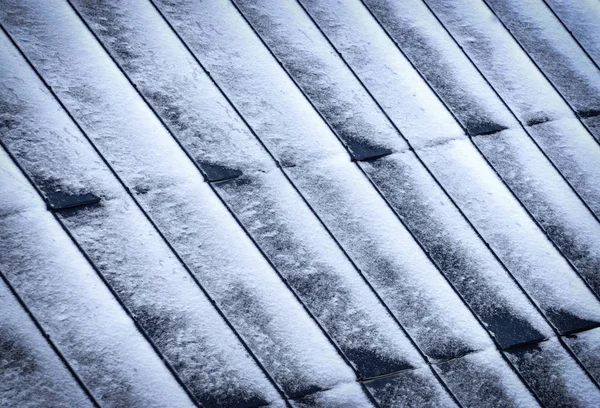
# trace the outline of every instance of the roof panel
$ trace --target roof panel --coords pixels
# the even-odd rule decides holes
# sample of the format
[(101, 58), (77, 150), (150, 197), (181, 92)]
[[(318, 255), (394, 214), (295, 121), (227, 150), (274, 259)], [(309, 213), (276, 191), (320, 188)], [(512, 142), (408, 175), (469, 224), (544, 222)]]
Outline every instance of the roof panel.
[(517, 374), (513, 372), (511, 366), (504, 360), (499, 352), (495, 350), (485, 350), (435, 365), (435, 369), (439, 372), (461, 404), (466, 407), (536, 407), (540, 406), (532, 394), (521, 381)]
[(596, 294), (600, 294), (600, 281), (596, 271), (600, 270), (600, 225), (589, 210), (582, 205), (580, 200), (575, 194), (569, 194), (569, 188), (565, 181), (558, 175), (552, 165), (540, 155), (535, 146), (530, 143), (527, 135), (519, 130), (508, 129), (492, 136), (478, 136), (473, 139), (475, 144), (482, 152), (525, 206), (533, 212), (537, 221), (563, 254), (590, 285)]
[(570, 406), (575, 407), (589, 407), (598, 405), (600, 401), (600, 393), (598, 389), (590, 379), (555, 338), (541, 343), (506, 352), (506, 355), (540, 399), (545, 406), (552, 407)]
[(356, 368), (360, 378), (370, 378), (409, 368), (420, 366), (424, 363), (398, 325), (365, 283), (353, 265), (280, 172), (276, 170), (265, 175), (247, 176), (218, 184), (216, 188), (278, 270), (307, 307), (316, 317)]
[[(531, 136), (592, 210), (599, 216), (600, 189), (595, 181), (600, 178), (600, 169), (597, 165), (600, 161), (600, 146), (576, 117), (570, 107), (487, 6), (484, 2), (442, 2), (435, 0), (427, 0), (428, 3), (449, 32), (485, 77), (489, 83), (524, 125)], [(582, 67), (587, 74), (577, 73), (583, 83), (593, 90), (580, 92), (591, 93), (600, 86), (600, 73), (595, 69)], [(548, 139), (562, 144), (560, 148), (554, 143), (548, 143)], [(595, 102), (588, 101), (593, 107)], [(561, 36), (560, 31), (554, 35)], [(419, 66), (419, 70), (427, 68)]]
[[(71, 398), (99, 406), (365, 406), (599, 406), (597, 327), (600, 323), (600, 206), (598, 138), (600, 77), (594, 57), (593, 5), (581, 2), (568, 9), (555, 0), (455, 2), (432, 0), (283, 0), (276, 3), (257, 0), (0, 1), (0, 145), (0, 303), (9, 300), (11, 337), (4, 348), (27, 358), (9, 362), (2, 374), (14, 387), (0, 387), (0, 405), (32, 403), (61, 405)], [(73, 392), (58, 395), (55, 384), (64, 384)]]
[(563, 338), (565, 343), (584, 367), (592, 376), (597, 383), (600, 379), (600, 328), (578, 333)]
[[(508, 1), (486, 0), (490, 8), (525, 50), (533, 62), (537, 65), (575, 111), (580, 116), (600, 115), (600, 72), (597, 66), (588, 57), (546, 4), (541, 0), (524, 3), (512, 0)], [(555, 61), (562, 61), (558, 65)], [(600, 138), (599, 134), (595, 137)]]
[(600, 27), (598, 23), (600, 19), (600, 4), (594, 0), (583, 0), (576, 2), (565, 0), (545, 0), (546, 4), (552, 8), (561, 21), (595, 62), (596, 64), (600, 64)]
[(272, 168), (269, 156), (262, 148), (208, 75), (187, 50), (150, 2), (132, 0), (124, 1), (104, 1), (100, 7), (96, 2), (77, 0), (72, 3), (108, 51), (152, 107), (164, 121), (180, 142), (208, 174), (215, 172), (211, 179), (220, 178), (218, 174), (228, 171), (216, 167), (237, 171), (255, 171)]
[(0, 348), (2, 352), (2, 359), (0, 363), (0, 401), (7, 406), (31, 407), (48, 405), (59, 408), (76, 407), (93, 407), (92, 402), (51, 346), (49, 342), (38, 329), (25, 309), (10, 290), (4, 279), (0, 279), (0, 307), (2, 311), (2, 319), (0, 323)]
[[(316, 162), (312, 169), (295, 167), (286, 170), (330, 229), (347, 252), (421, 349), (432, 360), (444, 360), (492, 345), (477, 322), (439, 272), (400, 223), (393, 213), (377, 195), (371, 193), (371, 186), (363, 174), (344, 160)], [(422, 321), (427, 321), (427, 325), (421, 325)]]
[[(346, 153), (342, 145), (332, 137), (326, 123), (314, 114), (314, 109), (251, 30), (231, 2), (207, 1), (200, 6), (192, 0), (183, 0), (174, 2), (158, 0), (154, 2), (199, 60), (206, 68), (239, 110), (256, 133), (271, 136), (269, 148), (283, 166), (291, 166)], [(310, 124), (310, 133), (306, 134), (306, 125)], [(309, 122), (298, 121), (300, 117)]]
[[(36, 198), (36, 208), (0, 218), (0, 269), (93, 395), (96, 400), (106, 406), (115, 407), (124, 404), (133, 407), (162, 407), (172, 404), (190, 408), (193, 404), (180, 386), (90, 265), (53, 216), (45, 210), (41, 198)], [(26, 191), (27, 181), (3, 151), (2, 153), (3, 182), (0, 186), (14, 196), (16, 191)], [(29, 195), (34, 187), (29, 186)]]
[[(332, 127), (338, 136), (348, 147), (354, 159), (363, 160), (384, 155), (380, 150), (404, 151), (409, 148), (395, 129), (337, 54), (329, 45), (297, 2), (289, 0), (279, 2), (275, 5), (268, 1), (234, 1), (247, 20), (273, 53), (310, 101)], [(370, 155), (366, 153), (359, 154), (360, 148), (364, 150), (373, 149)]]
[[(353, 266), (264, 151), (259, 154), (267, 156), (261, 169), (271, 168), (267, 174), (254, 170), (252, 150), (239, 150), (236, 167), (245, 173), (230, 182), (213, 184), (220, 196), (235, 214), (247, 231), (306, 306), (315, 316), (357, 369), (360, 377), (373, 377), (423, 363), (396, 323), (366, 286)], [(209, 111), (241, 121), (235, 112), (228, 112), (223, 104), (228, 104), (221, 95), (221, 100), (206, 100), (203, 105), (189, 105), (204, 88), (216, 89), (216, 85), (196, 80), (203, 72), (187, 72), (175, 62), (191, 58), (181, 43), (164, 49), (162, 38), (173, 39), (162, 30), (169, 28), (149, 3), (119, 2), (104, 9), (80, 7), (83, 17), (94, 22), (110, 20), (119, 39), (136, 38), (137, 55), (154, 55), (153, 59), (123, 57), (114, 45), (113, 37), (100, 28), (95, 31), (117, 61), (132, 78), (154, 77), (152, 88), (138, 84), (138, 88), (163, 119), (175, 137), (184, 142), (190, 138), (186, 128), (178, 127), (178, 120), (162, 110), (163, 105), (151, 96), (161, 88), (166, 95), (173, 83), (172, 78), (179, 77), (179, 82), (188, 84), (177, 89), (183, 98), (171, 101), (170, 108), (185, 112), (192, 123), (205, 123), (209, 128), (220, 127), (219, 121), (204, 117)], [(235, 133), (228, 133), (228, 139), (211, 140), (207, 135), (194, 134), (194, 143), (185, 144), (186, 149), (200, 164), (212, 156), (218, 157), (232, 143), (242, 147), (259, 145), (248, 129)], [(144, 19), (125, 18), (144, 14)], [(161, 55), (162, 59), (156, 61), (156, 55)]]
[[(473, 67), (465, 62), (465, 57), (461, 49), (457, 48), (422, 0), (393, 1), (385, 0), (365, 0), (364, 3), (390, 37), (385, 40), (374, 42), (372, 48), (379, 48), (385, 44), (385, 49), (394, 49), (389, 43), (393, 40), (410, 61), (414, 64), (432, 88), (460, 121), (470, 135), (488, 133), (513, 126), (515, 120), (505, 109), (493, 92)], [(378, 37), (385, 37), (382, 32)], [(357, 37), (355, 32), (353, 39)], [(379, 88), (385, 88), (384, 84)], [(369, 65), (374, 65), (372, 61)]]
[[(103, 197), (101, 205), (83, 210), (77, 209), (61, 211), (59, 217), (68, 230), (145, 332), (168, 361), (176, 368), (180, 376), (199, 400), (208, 405), (212, 399), (218, 404), (257, 399), (264, 402), (277, 399), (276, 392), (196, 284), (143, 214), (123, 189), (64, 111), (55, 110), (58, 104), (51, 95), (42, 91), (42, 84), (20, 56), (2, 52), (10, 63), (0, 76), (3, 85), (19, 96), (18, 115), (14, 114), (11, 131), (2, 134), (1, 141), (19, 158), (19, 162), (33, 180), (45, 180), (55, 176), (63, 191), (75, 191), (78, 187), (86, 191), (94, 191)], [(94, 180), (83, 179), (72, 183), (74, 174), (87, 176), (94, 175)], [(49, 151), (53, 153), (53, 159), (40, 166)], [(45, 186), (42, 182), (40, 189), (45, 192)], [(27, 138), (17, 137), (27, 133)]]
[(426, 249), (430, 257), (447, 277), (457, 291), (483, 323), (502, 348), (545, 338), (551, 332), (543, 318), (482, 240), (440, 187), (411, 153), (391, 155), (383, 159), (362, 165), (366, 172), (386, 198), (392, 207)]
[[(459, 140), (423, 151), (423, 157), (427, 165), (438, 177), (447, 190), (482, 235), (559, 331), (563, 332), (588, 327), (591, 323), (586, 320), (598, 322), (599, 304), (597, 300), (543, 233), (533, 222), (516, 200), (510, 198), (510, 194), (469, 141)], [(555, 313), (566, 313), (574, 319), (555, 316)]]
[[(14, 26), (14, 34), (26, 52), (70, 111), (124, 181), (126, 185), (186, 264), (203, 285), (270, 373), (289, 395), (303, 394), (352, 379), (352, 373), (248, 238), (165, 129), (69, 7), (62, 4), (52, 8), (44, 1), (45, 13), (35, 13), (43, 5), (31, 1), (19, 3), (22, 18), (28, 18), (37, 29), (25, 32)], [(60, 30), (53, 30), (49, 36), (46, 30), (54, 21), (61, 21)], [(42, 47), (46, 53), (56, 55), (56, 60), (48, 60), (37, 53)], [(54, 64), (57, 60), (69, 58), (73, 62), (68, 65)], [(85, 88), (87, 93), (76, 92)]]

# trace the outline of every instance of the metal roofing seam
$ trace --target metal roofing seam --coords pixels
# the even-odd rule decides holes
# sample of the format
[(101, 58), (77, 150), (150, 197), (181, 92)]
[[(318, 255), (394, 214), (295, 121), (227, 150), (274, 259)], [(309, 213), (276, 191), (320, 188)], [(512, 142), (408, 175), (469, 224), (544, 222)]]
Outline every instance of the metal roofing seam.
[[(574, 359), (592, 381), (594, 383), (598, 386), (596, 382), (590, 374), (585, 367), (583, 367), (578, 359)], [(372, 12), (366, 3), (365, 5), (373, 15), (373, 16), (380, 24), (383, 28), (386, 33), (393, 39), (393, 36), (389, 34), (386, 28)], [(436, 14), (432, 11), (426, 1), (422, 1), (425, 5), (430, 11), (433, 16), (439, 21), (439, 19)], [(432, 90), (444, 104), (446, 104), (443, 99), (431, 85), (427, 82)], [(448, 109), (457, 121), (466, 132), (466, 130), (462, 124), (451, 109)], [(449, 36), (455, 41), (454, 37), (448, 32), (446, 27), (440, 23), (448, 33)], [(552, 326), (560, 342), (561, 337), (554, 327)], [(402, 53), (400, 45), (395, 41), (394, 41)], [(480, 152), (481, 156), (487, 161), (487, 158)], [(419, 69), (413, 64), (416, 70), (420, 73)], [(490, 163), (490, 167), (495, 171), (494, 167)], [(589, 287), (586, 281), (582, 279), (583, 282)], [(519, 200), (524, 209), (528, 212), (528, 211)], [(408, 59), (412, 65), (412, 61), (409, 57)], [(568, 352), (573, 356), (569, 349), (567, 349)], [(538, 222), (534, 219), (533, 219), (536, 223)], [(363, 2), (364, 4), (364, 0), (360, 0)], [(480, 148), (476, 147), (478, 150)]]
[[(231, 4), (297, 91), (291, 93), (303, 106), (290, 114), (298, 119), (312, 121), (315, 135), (306, 135), (307, 140), (295, 141), (294, 137), (303, 136), (302, 126), (297, 126), (293, 120), (275, 119), (276, 125), (270, 128), (259, 120), (249, 103), (260, 105), (260, 98), (236, 96), (236, 87), (244, 84), (244, 80), (229, 87), (226, 74), (218, 71), (223, 62), (210, 61), (215, 58), (213, 54), (206, 57), (212, 75), (193, 46), (187, 44), (181, 22), (177, 25), (156, 5), (169, 0), (150, 0), (151, 7), (225, 100), (224, 112), (239, 121), (259, 147), (246, 157), (244, 155), (230, 156), (222, 161), (214, 160), (223, 151), (216, 148), (210, 151), (184, 141), (177, 127), (180, 122), (170, 120), (170, 112), (160, 110), (160, 94), (152, 95), (151, 88), (143, 88), (135, 79), (135, 65), (131, 61), (119, 59), (118, 51), (112, 50), (106, 41), (110, 41), (110, 35), (103, 37), (98, 33), (98, 27), (77, 7), (78, 0), (66, 0), (74, 14), (164, 131), (149, 135), (153, 139), (165, 140), (167, 146), (172, 141), (181, 163), (169, 174), (162, 174), (159, 165), (155, 173), (144, 174), (158, 179), (155, 183), (144, 183), (143, 179), (138, 184), (135, 173), (143, 173), (151, 163), (119, 160), (124, 151), (106, 149), (102, 141), (103, 135), (94, 135), (93, 123), (85, 117), (88, 112), (80, 112), (77, 106), (68, 101), (77, 86), (77, 80), (65, 88), (60, 80), (56, 89), (46, 80), (58, 74), (68, 75), (68, 70), (52, 72), (52, 68), (42, 74), (1, 23), (2, 30), (116, 181), (126, 191), (122, 200), (121, 194), (109, 195), (95, 194), (95, 191), (52, 197), (35, 174), (31, 174), (22, 166), (28, 159), (8, 150), (7, 144), (1, 139), (0, 142), (25, 177), (42, 198), (45, 198), (54, 218), (153, 350), (161, 358), (167, 369), (197, 407), (202, 403), (196, 397), (195, 389), (192, 390), (101, 269), (102, 258), (95, 258), (87, 252), (94, 244), (85, 248), (81, 241), (85, 239), (78, 235), (76, 226), (68, 221), (68, 215), (88, 206), (107, 206), (107, 207), (129, 200), (134, 204), (134, 212), (144, 219), (194, 284), (209, 301), (218, 314), (282, 400), (273, 400), (274, 405), (285, 404), (288, 407), (332, 406), (352, 403), (387, 407), (396, 404), (434, 404), (440, 406), (472, 406), (485, 402), (491, 405), (508, 400), (503, 391), (516, 394), (524, 387), (528, 391), (520, 395), (522, 405), (559, 404), (561, 398), (568, 398), (569, 404), (591, 404), (600, 388), (596, 361), (594, 361), (594, 346), (596, 348), (600, 322), (595, 321), (591, 309), (583, 298), (581, 308), (570, 309), (571, 302), (563, 311), (552, 309), (552, 302), (540, 304), (539, 287), (523, 282), (523, 272), (515, 272), (516, 264), (510, 260), (507, 262), (502, 256), (503, 249), (498, 249), (498, 241), (501, 247), (503, 236), (495, 238), (488, 229), (497, 225), (492, 223), (486, 227), (484, 219), (473, 213), (471, 204), (466, 204), (464, 195), (457, 190), (460, 184), (450, 182), (444, 175), (444, 166), (454, 167), (463, 158), (476, 160), (478, 163), (452, 170), (458, 175), (467, 171), (476, 172), (480, 162), (496, 176), (497, 181), (508, 193), (508, 201), (514, 200), (521, 211), (536, 229), (543, 233), (534, 236), (539, 239), (546, 236), (551, 248), (563, 258), (559, 266), (574, 273), (576, 281), (598, 300), (600, 294), (594, 283), (587, 282), (590, 276), (573, 261), (583, 249), (577, 246), (569, 249), (572, 230), (552, 230), (556, 226), (547, 220), (548, 213), (560, 216), (564, 206), (550, 208), (547, 214), (543, 206), (531, 208), (531, 202), (524, 195), (528, 179), (518, 181), (519, 174), (511, 179), (511, 171), (503, 161), (526, 159), (528, 152), (534, 152), (535, 159), (529, 168), (521, 166), (518, 170), (534, 178), (550, 168), (550, 186), (541, 186), (550, 189), (560, 186), (560, 192), (569, 191), (574, 194), (564, 202), (577, 203), (587, 210), (588, 217), (598, 223), (600, 213), (595, 213), (578, 189), (571, 184), (572, 178), (560, 170), (565, 161), (556, 165), (547, 150), (554, 148), (538, 144), (539, 134), (532, 135), (533, 125), (523, 123), (522, 118), (513, 110), (479, 68), (428, 2), (436, 0), (422, 0), (428, 11), (440, 24), (494, 94), (494, 103), (498, 100), (518, 125), (481, 128), (473, 134), (467, 133), (473, 128), (418, 67), (418, 63), (409, 58), (399, 42), (367, 4), (368, 0), (360, 0), (376, 25), (384, 31), (396, 50), (407, 59), (411, 67), (424, 82), (439, 103), (464, 135), (452, 136), (452, 131), (446, 140), (441, 134), (423, 144), (419, 138), (411, 138), (402, 133), (397, 122), (398, 116), (391, 117), (338, 47), (336, 46), (303, 3), (308, 3), (300, 0), (296, 2), (366, 94), (368, 103), (376, 107), (373, 111), (381, 112), (371, 118), (375, 122), (382, 117), (384, 122), (377, 130), (385, 129), (388, 125), (394, 130), (390, 134), (400, 137), (389, 144), (370, 143), (378, 137), (354, 140), (351, 132), (344, 134), (344, 126), (351, 126), (352, 121), (336, 125), (335, 116), (324, 114), (309, 92), (268, 42), (266, 36), (253, 23), (239, 0), (231, 0)], [(273, 334), (255, 321), (253, 327), (252, 316), (249, 317), (242, 312), (232, 317), (231, 308), (262, 308), (262, 303), (253, 297), (244, 303), (244, 290), (252, 290), (225, 277), (215, 285), (234, 285), (230, 292), (238, 291), (232, 298), (215, 288), (217, 301), (208, 292), (211, 291), (216, 280), (203, 281), (202, 265), (203, 255), (192, 255), (196, 243), (199, 251), (204, 242), (198, 235), (191, 239), (177, 236), (188, 234), (176, 226), (170, 226), (174, 219), (189, 220), (203, 217), (203, 210), (211, 204), (203, 203), (201, 205), (192, 204), (196, 199), (198, 202), (207, 199), (213, 206), (221, 207), (207, 218), (217, 214), (232, 219), (233, 223), (196, 222), (180, 226), (185, 228), (201, 229), (204, 225), (217, 229), (225, 224), (224, 229), (230, 228), (230, 223), (241, 232), (240, 239), (247, 240), (269, 270), (276, 276), (273, 279), (282, 284), (275, 291), (291, 292), (292, 301), (301, 312), (297, 316), (312, 323), (317, 328), (313, 333), (319, 340), (315, 340), (313, 352), (317, 353), (316, 360), (320, 359), (318, 346), (321, 334), (333, 351), (332, 355), (325, 353), (323, 359), (331, 358), (331, 367), (338, 367), (339, 375), (328, 376), (327, 373), (311, 373), (324, 381), (303, 377), (297, 382), (279, 367), (292, 372), (296, 367), (296, 355), (288, 362), (289, 353), (305, 356), (304, 351), (311, 351), (306, 346), (302, 353), (296, 351), (305, 346), (286, 350), (277, 349), (273, 360), (270, 357), (272, 346), (261, 345), (261, 336), (269, 345)], [(478, 303), (481, 299), (469, 295), (464, 286), (460, 286), (460, 278), (446, 270), (442, 259), (433, 252), (435, 248), (424, 234), (418, 219), (406, 220), (407, 210), (401, 208), (405, 204), (390, 192), (399, 186), (390, 181), (387, 185), (384, 177), (400, 178), (406, 175), (427, 174), (421, 183), (435, 189), (435, 196), (440, 197), (440, 203), (451, 207), (450, 210), (462, 229), (464, 224), (487, 255), (489, 253), (494, 264), (497, 263), (501, 272), (506, 274), (520, 296), (533, 309), (532, 321), (547, 323), (552, 334), (546, 334), (545, 325), (540, 326), (539, 336), (511, 345), (502, 345), (481, 314), (484, 309)], [(332, 269), (331, 273), (317, 276), (336, 283), (337, 292), (330, 291), (332, 295), (359, 294), (361, 290), (347, 292), (345, 284), (351, 286), (356, 278), (375, 301), (373, 309), (356, 302), (359, 310), (383, 310), (426, 364), (409, 366), (395, 371), (391, 365), (383, 368), (377, 364), (379, 370), (367, 375), (359, 367), (360, 358), (350, 354), (352, 342), (343, 331), (337, 333), (333, 320), (323, 321), (319, 316), (319, 305), (306, 294), (315, 292), (315, 286), (309, 292), (301, 293), (303, 281), (291, 281), (297, 269), (315, 268), (320, 259), (327, 259), (322, 253), (331, 250), (331, 264), (323, 263), (325, 269)], [(462, 305), (456, 315), (463, 316), (463, 308), (476, 324), (461, 321), (455, 333), (441, 326), (439, 338), (433, 346), (428, 335), (419, 334), (419, 323), (404, 320), (402, 303), (394, 301), (389, 289), (395, 289), (395, 296), (412, 299), (405, 291), (409, 286), (392, 283), (396, 271), (408, 264), (415, 268), (420, 264), (396, 246), (385, 246), (387, 240), (407, 241), (402, 230), (428, 262), (459, 301), (448, 301), (451, 310), (453, 305)], [(62, 361), (93, 404), (100, 406), (83, 379), (80, 379), (70, 360), (48, 339), (50, 346)], [(278, 246), (289, 240), (287, 249), (297, 256), (291, 262), (298, 262), (300, 253), (312, 257), (308, 263), (292, 268), (290, 261), (278, 261)], [(320, 250), (310, 250), (310, 246), (302, 246), (303, 239), (310, 236), (301, 227), (312, 228), (314, 238), (328, 243)], [(543, 76), (568, 105), (572, 112), (577, 113), (511, 32), (511, 36)], [(32, 318), (37, 328), (44, 334), (44, 329), (28, 309), (2, 272), (2, 276), (21, 305)], [(372, 230), (365, 220), (372, 216), (370, 206), (386, 225)], [(438, 318), (432, 306), (433, 313), (425, 312), (426, 329), (436, 331)], [(7, 208), (8, 217), (29, 215), (29, 209)], [(389, 269), (387, 287), (377, 280), (378, 268), (385, 272)], [(356, 272), (357, 277), (338, 283), (335, 278), (343, 276), (343, 271)], [(563, 118), (547, 117), (543, 125), (563, 124)], [(272, 217), (267, 225), (271, 230), (262, 232), (259, 225), (265, 217)], [(312, 365), (306, 362), (306, 369), (320, 372), (319, 367), (326, 367), (328, 363)], [(277, 319), (266, 313), (257, 317), (269, 320), (269, 325), (277, 325)], [(293, 344), (297, 340), (294, 331), (281, 331)], [(340, 209), (337, 212), (330, 201), (338, 201), (352, 209)], [(479, 341), (479, 331), (487, 333), (492, 340), (488, 343)], [(321, 150), (311, 145), (313, 139), (321, 137), (323, 143)], [(425, 292), (421, 297), (437, 306), (436, 298)], [(565, 30), (567, 27), (549, 5), (545, 4)], [(417, 285), (413, 289), (431, 291), (436, 286)], [(141, 155), (161, 146), (161, 140), (146, 150), (140, 150)], [(477, 398), (477, 388), (491, 391), (480, 399)], [(254, 280), (257, 286), (268, 285), (258, 274)], [(470, 326), (473, 339), (460, 340)], [(579, 47), (592, 59), (573, 33), (570, 34)], [(287, 238), (271, 240), (269, 234), (283, 234)], [(403, 353), (402, 347), (389, 347), (390, 353)], [(188, 190), (200, 190), (209, 192), (204, 197), (199, 193), (185, 193)], [(374, 326), (373, 333), (387, 325), (379, 321)], [(402, 360), (411, 361), (410, 353), (399, 357), (395, 364)], [(352, 381), (347, 364), (359, 380)], [(375, 348), (385, 349), (385, 344), (372, 342)], [(484, 205), (493, 204), (493, 201), (474, 199)], [(402, 163), (414, 173), (402, 173)], [(226, 233), (217, 236), (228, 240), (234, 236)], [(286, 127), (298, 127), (288, 133), (280, 131)], [(396, 335), (378, 336), (376, 339), (391, 339)], [(280, 143), (276, 137), (289, 137), (287, 142)], [(484, 274), (469, 274), (467, 277), (483, 278)], [(389, 256), (386, 252), (390, 248), (399, 255)], [(362, 323), (355, 327), (361, 330), (370, 326)], [(250, 89), (261, 81), (247, 82)], [(367, 314), (360, 319), (369, 319), (378, 314)], [(591, 231), (587, 236), (585, 231), (575, 237), (593, 236)], [(413, 274), (397, 275), (409, 280)], [(229, 63), (237, 60), (224, 57), (223, 61)], [(256, 403), (251, 406), (264, 406), (270, 402)], [(449, 344), (454, 348), (449, 352), (443, 348)], [(236, 71), (232, 66), (230, 71), (244, 75), (244, 71)], [(525, 146), (516, 144), (520, 141), (531, 142)], [(255, 211), (258, 202), (263, 213)], [(285, 228), (292, 228), (293, 234), (287, 234)], [(592, 254), (586, 260), (589, 270)], [(493, 11), (488, 0), (481, 0)], [(170, 201), (166, 205), (155, 205), (158, 202)], [(38, 56), (42, 68), (44, 56)], [(486, 371), (486, 367), (493, 366), (496, 370)], [(437, 392), (434, 387), (442, 387), (443, 392)], [(354, 303), (343, 303), (351, 306), (355, 314)], [(284, 315), (292, 320), (293, 312)], [(561, 319), (571, 320), (562, 326)], [(516, 236), (528, 238), (526, 232)], [(487, 191), (480, 188), (474, 195)], [(198, 181), (201, 175), (207, 185)], [(339, 262), (339, 270), (332, 266), (338, 266), (338, 258), (345, 260)], [(284, 347), (275, 340), (272, 345)], [(272, 106), (262, 107), (267, 113)], [(279, 92), (285, 93), (286, 83)], [(409, 194), (419, 194), (417, 188)], [(429, 382), (429, 377), (435, 378), (435, 383)], [(513, 395), (513, 402), (518, 401), (518, 396)], [(364, 305), (371, 304), (371, 300), (365, 300)], [(552, 184), (557, 178), (564, 181)], [(567, 219), (576, 222), (577, 216)], [(550, 196), (548, 203), (556, 203)], [(436, 350), (444, 350), (436, 357)], [(235, 140), (235, 135), (224, 143)], [(566, 227), (577, 227), (567, 222)], [(226, 51), (235, 54), (235, 48)], [(284, 310), (287, 306), (286, 302), (281, 303)], [(219, 263), (206, 263), (213, 267)], [(281, 105), (286, 108), (286, 98)], [(427, 273), (431, 267), (422, 268)], [(458, 254), (453, 260), (462, 259)], [(542, 276), (542, 280), (554, 275)], [(213, 125), (219, 127), (218, 119)], [(371, 240), (377, 245), (369, 246)], [(120, 43), (129, 46), (126, 40)], [(196, 127), (200, 122), (191, 122)], [(298, 327), (313, 327), (310, 324)], [(587, 132), (592, 133), (586, 123)], [(120, 28), (115, 20), (114, 27)], [(26, 37), (23, 44), (30, 42)], [(218, 68), (212, 69), (211, 62)], [(487, 290), (494, 285), (484, 286)], [(506, 304), (509, 311), (512, 304)], [(422, 305), (415, 300), (414, 305)], [(342, 218), (347, 217), (346, 225)], [(455, 345), (452, 338), (458, 339)], [(343, 362), (340, 366), (337, 357)], [(353, 164), (347, 158), (348, 153)]]
[[(55, 212), (52, 211), (54, 217), (60, 225), (92, 267), (125, 312), (132, 320), (138, 330), (151, 346), (180, 385), (186, 392), (192, 401), (198, 406), (200, 405), (193, 394), (177, 374), (171, 363), (164, 357), (146, 331), (137, 321), (129, 308), (123, 302), (97, 266), (83, 249), (80, 244), (71, 233), (69, 229)], [(52, 88), (48, 84), (1, 23), (0, 27), (34, 72), (39, 79), (45, 86), (79, 130), (87, 139), (87, 135), (81, 128), (79, 124), (72, 116), (69, 110), (65, 107)], [(118, 181), (123, 185), (121, 180), (109, 164), (97, 150), (94, 144), (88, 139), (89, 143), (113, 174)], [(46, 197), (36, 183), (27, 175), (28, 180), (45, 201)], [(21, 169), (25, 175), (28, 174)]]
[[(39, 332), (51, 350), (58, 358), (64, 366), (69, 374), (80, 388), (85, 396), (93, 407), (99, 408), (100, 405), (71, 364), (46, 332), (41, 324), (25, 303), (22, 298), (10, 282), (2, 271), (0, 271), (0, 285), (6, 285), (9, 291), (16, 300), (19, 305), (30, 319), (35, 327)], [(53, 373), (56, 375), (61, 375), (58, 373)], [(6, 150), (3, 145), (4, 150)]]
[[(365, 6), (373, 16), (379, 23), (388, 36), (392, 39), (402, 54), (405, 55), (408, 60), (421, 77), (426, 78), (415, 64), (405, 53), (399, 43), (395, 40), (393, 35), (388, 30), (385, 26), (370, 9), (368, 5)], [(448, 110), (462, 129), (466, 131), (464, 126), (452, 109), (449, 108), (446, 102), (428, 80), (426, 80), (427, 85), (443, 104), (448, 107)], [(473, 144), (473, 147), (478, 151), (479, 155), (488, 165), (498, 177), (507, 189), (510, 191), (510, 188), (489, 161), (487, 157), (483, 154), (477, 144)], [(518, 198), (513, 195), (523, 210), (527, 213), (529, 218), (537, 225), (538, 223), (536, 219), (532, 217), (528, 210)], [(580, 278), (583, 284), (589, 288), (589, 284), (584, 280)], [(437, 20), (437, 16), (433, 13), (429, 11), (432, 16)], [(441, 25), (442, 28), (447, 31), (446, 26)], [(556, 247), (554, 242), (550, 240), (551, 244)], [(429, 10), (428, 4), (423, 3), (428, 9)], [(561, 255), (566, 262), (570, 262), (563, 257), (561, 253)], [(451, 40), (455, 41), (453, 37), (450, 36)], [(541, 230), (545, 235), (545, 232), (542, 228)]]

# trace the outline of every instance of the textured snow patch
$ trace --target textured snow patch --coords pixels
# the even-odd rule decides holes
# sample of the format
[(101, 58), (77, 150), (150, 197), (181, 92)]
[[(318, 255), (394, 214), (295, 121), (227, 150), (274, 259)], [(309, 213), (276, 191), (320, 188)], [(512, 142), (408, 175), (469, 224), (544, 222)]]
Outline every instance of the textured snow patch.
[(0, 405), (8, 407), (17, 407), (30, 408), (42, 406), (50, 406), (59, 408), (80, 407), (92, 407), (91, 403), (75, 380), (38, 329), (10, 291), (4, 281), (0, 279), (0, 308), (2, 315), (0, 322)]

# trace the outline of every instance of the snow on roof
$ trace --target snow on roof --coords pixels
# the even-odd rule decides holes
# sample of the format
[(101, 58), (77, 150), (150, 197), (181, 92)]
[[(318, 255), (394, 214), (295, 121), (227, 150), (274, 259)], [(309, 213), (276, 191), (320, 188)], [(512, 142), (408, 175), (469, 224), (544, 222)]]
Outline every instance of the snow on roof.
[(600, 406), (600, 133), (599, 6), (588, 0), (571, 7), (566, 0), (497, 1), (387, 0), (0, 0), (0, 306), (0, 406), (205, 407), (475, 407)]

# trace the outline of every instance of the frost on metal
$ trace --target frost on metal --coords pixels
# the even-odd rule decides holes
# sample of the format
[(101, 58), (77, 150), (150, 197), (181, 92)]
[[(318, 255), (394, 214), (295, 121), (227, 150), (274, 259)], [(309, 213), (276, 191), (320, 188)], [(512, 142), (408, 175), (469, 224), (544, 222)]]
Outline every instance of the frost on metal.
[(598, 33), (600, 10), (592, 1), (533, 0), (529, 1), (340, 0), (103, 0), (0, 0), (0, 406), (260, 407), (476, 407), (599, 406), (600, 306), (600, 180)]

